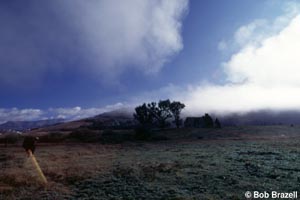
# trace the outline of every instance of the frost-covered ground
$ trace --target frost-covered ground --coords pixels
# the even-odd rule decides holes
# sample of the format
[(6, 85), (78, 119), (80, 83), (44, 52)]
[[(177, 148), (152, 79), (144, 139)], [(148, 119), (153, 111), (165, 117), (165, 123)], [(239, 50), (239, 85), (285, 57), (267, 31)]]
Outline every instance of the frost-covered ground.
[[(246, 127), (241, 129), (235, 128), (250, 137), (212, 138), (200, 137), (193, 134), (192, 138), (177, 140), (170, 140), (159, 142), (137, 143), (130, 143), (111, 145), (89, 144), (42, 145), (38, 147), (36, 157), (48, 180), (48, 185), (45, 189), (39, 185), (39, 180), (33, 168), (20, 147), (0, 148), (0, 199), (245, 199), (244, 195), (245, 191), (269, 191), (290, 192), (300, 190), (300, 140), (297, 135), (297, 130), (289, 127), (277, 129), (273, 127), (262, 128)], [(256, 134), (251, 140), (249, 128)], [(292, 133), (290, 138), (288, 129)], [(282, 133), (275, 132), (280, 129)]]

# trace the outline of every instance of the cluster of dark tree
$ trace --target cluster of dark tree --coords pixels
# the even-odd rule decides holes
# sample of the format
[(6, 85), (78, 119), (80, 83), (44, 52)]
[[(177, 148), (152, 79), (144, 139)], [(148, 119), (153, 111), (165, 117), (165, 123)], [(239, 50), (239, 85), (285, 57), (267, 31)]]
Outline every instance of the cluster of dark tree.
[(210, 115), (206, 113), (204, 116), (200, 117), (187, 117), (185, 120), (184, 125), (185, 127), (198, 128), (221, 128), (221, 124), (217, 117), (214, 122), (213, 119)]
[(180, 118), (180, 114), (182, 110), (185, 106), (184, 104), (178, 101), (174, 101), (172, 102), (168, 99), (166, 100), (160, 100), (158, 103), (154, 102), (149, 103), (138, 106), (135, 109), (134, 118), (139, 122), (142, 127), (149, 128), (157, 127), (160, 128), (165, 128), (171, 125), (171, 122), (173, 122), (176, 126), (178, 129), (182, 124), (182, 119)]

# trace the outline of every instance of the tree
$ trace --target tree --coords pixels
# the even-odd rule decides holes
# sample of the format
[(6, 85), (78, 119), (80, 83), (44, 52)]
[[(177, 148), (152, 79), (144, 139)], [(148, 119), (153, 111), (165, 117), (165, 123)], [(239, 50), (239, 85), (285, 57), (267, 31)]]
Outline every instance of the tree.
[(158, 106), (156, 110), (156, 116), (155, 114), (159, 127), (161, 128), (165, 128), (167, 125), (167, 119), (172, 117), (172, 113), (170, 109), (170, 107), (171, 103), (169, 99), (165, 100), (160, 100), (158, 104)]
[(171, 103), (169, 99), (165, 100), (160, 100), (157, 104), (156, 102), (152, 102), (147, 104), (145, 103), (142, 105), (135, 108), (135, 112), (134, 117), (142, 126), (155, 125), (156, 125), (161, 128), (165, 128), (168, 124), (168, 119), (174, 117), (176, 126), (178, 127), (181, 125), (181, 121), (180, 116), (181, 111), (185, 106), (184, 104), (175, 101)]
[(144, 102), (144, 104), (135, 108), (134, 118), (143, 126), (148, 126), (153, 124), (154, 118), (152, 117), (154, 117), (152, 112), (146, 104)]
[(154, 102), (149, 103), (145, 103), (142, 105), (135, 108), (134, 118), (143, 126), (153, 126), (155, 125), (161, 128), (165, 128), (168, 124), (168, 119), (174, 117), (174, 121), (176, 125), (177, 129), (181, 124), (180, 114), (185, 105), (179, 101), (175, 101), (171, 102), (168, 98), (167, 100), (160, 100), (158, 103)]
[(170, 104), (170, 110), (174, 118), (174, 122), (175, 122), (177, 128), (179, 128), (182, 123), (182, 120), (180, 118), (180, 114), (183, 108), (184, 110), (185, 106), (183, 103), (174, 101)]
[(145, 103), (142, 105), (135, 108), (134, 118), (141, 124), (135, 128), (135, 130), (136, 136), (135, 134), (136, 139), (141, 140), (145, 140), (150, 138), (151, 134), (150, 135), (151, 128), (154, 124), (154, 114), (156, 106), (156, 103), (153, 102), (148, 104)]
[(219, 120), (218, 119), (217, 117), (215, 120), (215, 127), (217, 128), (221, 128), (221, 124)]

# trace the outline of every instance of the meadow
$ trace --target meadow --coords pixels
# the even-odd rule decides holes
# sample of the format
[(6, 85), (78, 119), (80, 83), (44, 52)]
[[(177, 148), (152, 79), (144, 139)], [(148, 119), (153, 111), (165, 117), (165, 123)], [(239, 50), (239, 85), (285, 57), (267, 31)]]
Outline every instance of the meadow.
[(167, 136), (168, 140), (156, 141), (128, 141), (118, 144), (84, 143), (75, 142), (63, 143), (38, 143), (37, 150), (35, 155), (49, 183), (44, 188), (31, 162), (19, 144), (0, 147), (0, 199), (171, 199), (175, 200), (196, 199), (245, 199), (245, 191), (272, 191), (287, 192), (298, 191), (300, 184), (300, 127), (278, 126), (232, 127), (218, 130), (194, 129), (170, 130), (159, 133)]

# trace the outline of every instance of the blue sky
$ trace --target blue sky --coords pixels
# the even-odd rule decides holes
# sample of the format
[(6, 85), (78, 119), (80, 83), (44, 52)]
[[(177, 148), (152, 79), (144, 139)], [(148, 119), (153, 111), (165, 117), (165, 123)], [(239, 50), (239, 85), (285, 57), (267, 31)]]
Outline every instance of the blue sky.
[[(23, 2), (13, 0), (0, 2), (0, 89), (1, 93), (0, 104), (0, 122), (11, 120), (32, 120), (53, 117), (62, 117), (72, 119), (89, 116), (116, 108), (131, 107), (141, 102), (169, 98), (182, 101), (187, 104), (187, 111), (199, 113), (208, 111), (221, 112), (232, 112), (265, 109), (295, 109), (299, 108), (300, 96), (294, 94), (300, 84), (296, 75), (299, 61), (293, 54), (278, 54), (284, 47), (287, 51), (298, 50), (298, 42), (295, 38), (300, 31), (298, 13), (300, 7), (297, 1), (263, 0), (228, 0), (224, 1), (214, 0), (187, 0), (169, 1), (165, 0), (145, 1), (130, 0), (126, 1), (86, 1), (56, 0), (44, 2), (33, 0)], [(275, 56), (278, 61), (269, 62)], [(284, 70), (282, 66), (291, 66)], [(269, 71), (275, 71), (270, 76)]]

